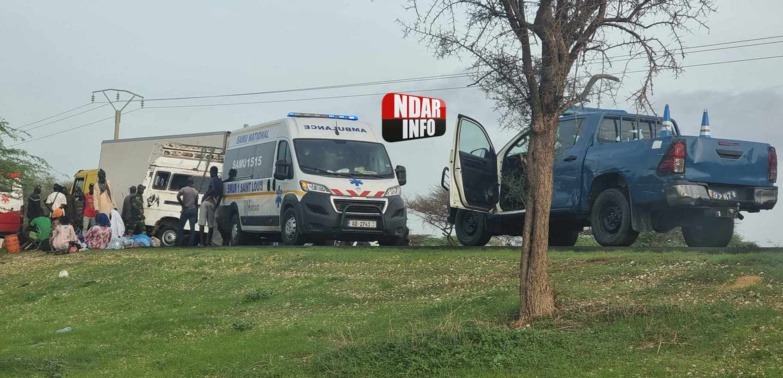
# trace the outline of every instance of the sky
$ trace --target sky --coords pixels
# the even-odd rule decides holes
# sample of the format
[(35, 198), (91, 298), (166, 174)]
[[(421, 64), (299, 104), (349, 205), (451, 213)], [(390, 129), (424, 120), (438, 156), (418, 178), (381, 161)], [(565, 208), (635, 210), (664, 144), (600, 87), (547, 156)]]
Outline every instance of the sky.
[[(484, 123), (497, 149), (506, 143), (515, 132), (499, 130), (494, 105), (478, 88), (465, 88), (466, 79), (449, 79), (213, 99), (178, 101), (150, 101), (156, 98), (254, 92), (462, 73), (471, 61), (467, 56), (439, 60), (417, 38), (405, 38), (397, 19), (411, 20), (401, 1), (347, 1), (227, 2), (172, 1), (100, 2), (76, 1), (0, 2), (0, 89), (0, 116), (14, 126), (29, 130), (30, 141), (19, 146), (47, 160), (63, 180), (80, 169), (93, 168), (98, 164), (101, 141), (113, 138), (114, 120), (96, 121), (114, 116), (110, 106), (93, 105), (23, 128), (31, 122), (90, 103), (92, 91), (109, 88), (125, 89), (147, 97), (144, 110), (135, 102), (126, 107), (121, 126), (121, 138), (229, 130), (283, 117), (290, 111), (355, 114), (381, 129), (381, 96), (390, 91), (441, 97), (448, 106), (446, 135), (437, 138), (387, 144), (392, 163), (407, 166), (408, 182), (403, 193), (411, 196), (439, 183), (441, 169), (446, 166), (457, 114), (466, 114)], [(681, 75), (663, 74), (655, 82), (654, 103), (657, 110), (667, 103), (686, 134), (697, 135), (702, 109), (709, 109), (713, 136), (767, 142), (781, 149), (783, 136), (779, 123), (783, 116), (783, 79), (778, 68), (781, 58), (703, 66), (699, 64), (765, 57), (783, 56), (783, 31), (778, 17), (783, 5), (777, 0), (719, 1), (718, 11), (705, 20), (710, 29), (697, 28), (683, 38), (685, 46), (698, 46), (759, 38), (780, 37), (727, 46), (761, 43), (765, 45), (689, 54), (682, 60), (687, 69)], [(783, 245), (783, 235), (769, 225), (783, 223), (783, 210), (779, 208), (748, 216), (738, 223), (742, 236), (765, 245)], [(587, 105), (635, 110), (626, 99), (640, 78), (625, 76), (616, 95)], [(174, 108), (165, 106), (199, 105), (256, 101), (245, 105)], [(417, 220), (410, 221), (415, 232), (424, 230)]]

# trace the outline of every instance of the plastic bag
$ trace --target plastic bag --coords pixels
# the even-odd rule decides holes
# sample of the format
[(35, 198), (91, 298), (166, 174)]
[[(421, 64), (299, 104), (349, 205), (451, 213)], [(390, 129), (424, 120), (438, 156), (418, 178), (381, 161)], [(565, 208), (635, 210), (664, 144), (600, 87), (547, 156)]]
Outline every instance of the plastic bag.
[(123, 246), (123, 245), (122, 241), (118, 238), (113, 238), (108, 244), (106, 248), (107, 249), (112, 249), (117, 250), (125, 248)]
[(134, 235), (132, 239), (134, 244), (138, 244), (140, 246), (146, 247), (150, 247), (152, 244), (150, 237), (144, 234), (137, 234), (139, 235)]

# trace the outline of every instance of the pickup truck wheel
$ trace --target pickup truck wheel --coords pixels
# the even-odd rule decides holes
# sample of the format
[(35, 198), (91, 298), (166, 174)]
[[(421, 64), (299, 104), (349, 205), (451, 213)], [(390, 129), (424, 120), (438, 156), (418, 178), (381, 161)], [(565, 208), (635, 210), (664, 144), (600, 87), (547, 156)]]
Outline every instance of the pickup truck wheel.
[(553, 246), (570, 247), (575, 245), (578, 239), (580, 230), (572, 228), (554, 225), (551, 225), (549, 231), (549, 240), (548, 245)]
[(688, 247), (727, 247), (733, 237), (734, 229), (734, 220), (730, 218), (702, 217), (691, 223), (682, 227), (683, 236)]
[(626, 196), (623, 192), (615, 188), (607, 189), (600, 193), (594, 202), (591, 211), (591, 226), (593, 235), (596, 241), (603, 246), (629, 246), (633, 244), (637, 238), (639, 233), (632, 229), (630, 205)]
[(457, 212), (455, 222), (455, 226), (457, 238), (462, 245), (467, 246), (484, 246), (489, 242), (491, 235), (486, 229), (485, 225), (486, 221), (486, 215), (472, 211), (460, 209)]

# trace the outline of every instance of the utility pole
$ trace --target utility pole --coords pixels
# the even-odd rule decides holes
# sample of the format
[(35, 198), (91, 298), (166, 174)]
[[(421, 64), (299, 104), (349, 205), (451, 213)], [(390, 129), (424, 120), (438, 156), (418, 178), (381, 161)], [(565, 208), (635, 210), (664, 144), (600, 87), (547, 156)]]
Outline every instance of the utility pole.
[[(95, 94), (99, 92), (103, 94), (109, 103), (111, 104), (115, 111), (115, 119), (114, 140), (119, 140), (119, 130), (121, 119), (121, 113), (125, 108), (129, 104), (138, 96), (141, 100), (141, 106), (143, 109), (144, 103), (144, 97), (129, 91), (121, 89), (106, 89), (102, 90), (92, 91), (92, 102), (96, 101), (95, 100)], [(114, 102), (117, 102), (119, 106), (120, 98), (120, 91), (128, 94), (132, 96), (125, 102), (125, 103), (122, 107), (118, 109)], [(108, 95), (107, 92), (116, 92), (116, 100), (113, 102)]]

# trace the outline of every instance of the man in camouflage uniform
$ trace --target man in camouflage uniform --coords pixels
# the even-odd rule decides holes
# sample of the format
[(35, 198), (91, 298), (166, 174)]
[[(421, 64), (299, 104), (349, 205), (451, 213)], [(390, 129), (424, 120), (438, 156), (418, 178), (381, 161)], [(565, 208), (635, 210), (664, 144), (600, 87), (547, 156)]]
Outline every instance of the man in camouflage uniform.
[(128, 232), (135, 233), (140, 231), (143, 232), (146, 230), (145, 224), (144, 207), (143, 194), (146, 187), (142, 185), (137, 186), (136, 194), (130, 199), (130, 211), (128, 224), (125, 225)]

